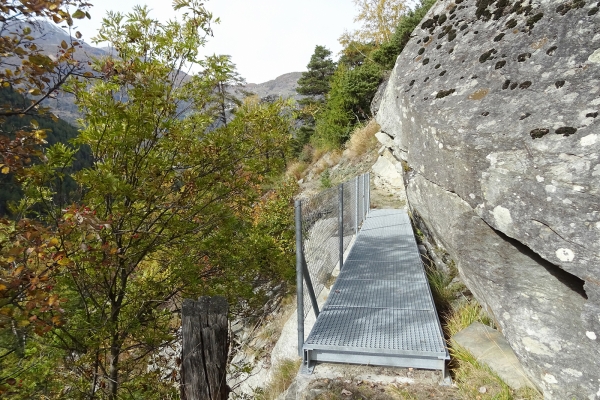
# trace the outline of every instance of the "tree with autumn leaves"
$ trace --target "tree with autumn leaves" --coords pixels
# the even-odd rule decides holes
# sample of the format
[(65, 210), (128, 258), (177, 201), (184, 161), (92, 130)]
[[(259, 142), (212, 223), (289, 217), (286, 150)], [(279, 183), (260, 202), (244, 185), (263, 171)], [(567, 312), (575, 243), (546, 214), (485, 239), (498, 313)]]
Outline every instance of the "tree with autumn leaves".
[[(146, 7), (137, 7), (127, 15), (109, 12), (96, 39), (110, 44), (115, 53), (94, 63), (97, 78), (91, 81), (73, 76), (65, 85), (75, 95), (82, 114), (81, 133), (75, 144), (91, 147), (94, 164), (73, 175), (82, 192), (81, 204), (59, 209), (52, 204), (52, 182), (63, 178), (65, 167), (73, 160), (74, 150), (59, 144), (45, 151), (43, 162), (25, 169), (28, 200), (21, 211), (39, 210), (43, 225), (22, 217), (19, 221), (2, 221), (0, 239), (2, 267), (0, 279), (0, 345), (7, 350), (0, 356), (0, 392), (8, 397), (23, 398), (39, 395), (73, 398), (170, 398), (178, 389), (161, 368), (147, 368), (161, 350), (176, 338), (181, 298), (218, 294), (227, 296), (236, 313), (249, 313), (264, 305), (265, 293), (289, 278), (293, 265), (291, 219), (278, 214), (291, 199), (295, 186), (289, 182), (268, 193), (264, 190), (284, 170), (290, 136), (291, 105), (281, 101), (265, 104), (250, 99), (240, 106), (231, 122), (212, 130), (222, 96), (218, 89), (231, 71), (206, 70), (223, 64), (200, 61), (197, 52), (211, 33), (212, 15), (197, 0), (177, 0), (174, 7), (185, 11), (181, 20), (162, 23), (151, 18)], [(196, 62), (206, 69), (193, 77), (180, 72)], [(16, 361), (21, 367), (3, 369)]]
[[(84, 65), (73, 56), (80, 45), (81, 32), (72, 32), (76, 38), (68, 43), (64, 40), (53, 55), (44, 54), (35, 41), (40, 34), (39, 19), (67, 26), (70, 31), (76, 19), (90, 18), (89, 9), (91, 4), (83, 0), (1, 0), (0, 5), (0, 85), (4, 88), (9, 88), (30, 96), (31, 100), (23, 106), (16, 107), (12, 104), (0, 104), (0, 123), (4, 117), (27, 114), (32, 115), (46, 114), (47, 109), (42, 106), (42, 102), (62, 86), (71, 75), (88, 75)], [(40, 147), (44, 142), (44, 131), (33, 123), (14, 133), (9, 134), (0, 130), (0, 172), (4, 174), (11, 172), (18, 172), (35, 158), (41, 156)]]

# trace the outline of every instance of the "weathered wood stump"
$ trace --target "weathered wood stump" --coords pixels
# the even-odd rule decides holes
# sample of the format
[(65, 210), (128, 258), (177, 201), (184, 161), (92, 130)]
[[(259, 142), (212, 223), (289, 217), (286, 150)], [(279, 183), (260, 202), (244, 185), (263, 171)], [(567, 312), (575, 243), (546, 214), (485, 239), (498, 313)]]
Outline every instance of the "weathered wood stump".
[(226, 400), (229, 393), (229, 388), (226, 383), (226, 368), (229, 344), (227, 315), (228, 311), (228, 304), (225, 298), (219, 297), (200, 297), (198, 301), (188, 299), (184, 300), (182, 307), (182, 335), (183, 339), (181, 373), (181, 398), (185, 400)]

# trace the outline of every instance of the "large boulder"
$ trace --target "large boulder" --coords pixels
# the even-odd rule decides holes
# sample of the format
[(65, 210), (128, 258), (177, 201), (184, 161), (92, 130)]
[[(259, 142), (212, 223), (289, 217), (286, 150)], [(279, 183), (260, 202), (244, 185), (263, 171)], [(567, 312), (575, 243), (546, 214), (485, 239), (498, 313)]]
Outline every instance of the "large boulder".
[(408, 163), (407, 192), (410, 208), (426, 224), (437, 243), (453, 257), (470, 289), (492, 314), (533, 381), (548, 398), (600, 398), (600, 124), (600, 17), (598, 1), (439, 0), (413, 33), (412, 38), (399, 57), (381, 102), (377, 119), (383, 131), (393, 137), (393, 151)]

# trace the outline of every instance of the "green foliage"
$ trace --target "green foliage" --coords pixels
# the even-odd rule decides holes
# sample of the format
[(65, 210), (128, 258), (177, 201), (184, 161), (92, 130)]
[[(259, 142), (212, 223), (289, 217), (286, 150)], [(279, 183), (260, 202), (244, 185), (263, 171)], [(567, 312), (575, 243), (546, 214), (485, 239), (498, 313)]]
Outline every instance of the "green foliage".
[(371, 52), (377, 48), (375, 44), (371, 42), (369, 43), (365, 43), (357, 41), (350, 41), (342, 50), (340, 58), (338, 63), (343, 64), (350, 68), (354, 68), (362, 65), (369, 60)]
[[(17, 132), (34, 124), (41, 133), (44, 139), (41, 147), (43, 153), (51, 146), (61, 143), (73, 149), (70, 141), (79, 135), (77, 129), (62, 119), (47, 114), (34, 117), (30, 115), (12, 116), (5, 117), (1, 129), (3, 133), (12, 139), (16, 137)], [(79, 200), (78, 187), (68, 174), (78, 171), (85, 167), (89, 167), (92, 163), (91, 149), (87, 146), (81, 146), (77, 150), (68, 164), (62, 171), (62, 179), (53, 181), (54, 200), (60, 206)], [(22, 187), (22, 182), (17, 182), (15, 174), (0, 174), (0, 216), (9, 214), (9, 204), (19, 202), (22, 198), (25, 188)], [(12, 108), (18, 108), (27, 104), (28, 100), (21, 94), (9, 88), (0, 89), (0, 103), (7, 105), (12, 104)], [(45, 159), (49, 155), (41, 153), (39, 157), (32, 157), (32, 163), (39, 165), (40, 158)]]
[(328, 188), (332, 187), (332, 185), (330, 171), (331, 170), (327, 169), (321, 174), (320, 178), (320, 182), (322, 187), (324, 188)]
[(236, 72), (235, 65), (231, 60), (231, 56), (225, 55), (213, 55), (205, 58), (202, 64), (204, 68), (203, 72), (206, 79), (213, 82), (215, 98), (210, 107), (212, 112), (217, 116), (220, 124), (226, 125), (228, 121), (228, 113), (233, 107), (241, 105), (241, 101), (236, 96), (235, 89), (246, 83), (245, 80)]
[(322, 112), (317, 115), (315, 141), (317, 145), (327, 148), (338, 148), (348, 140), (355, 124), (368, 120), (370, 116), (370, 102), (381, 80), (382, 71), (378, 66), (372, 63), (366, 63), (350, 70), (346, 65), (340, 64), (333, 77), (331, 90), (327, 97), (327, 101)]
[(295, 138), (292, 145), (294, 156), (297, 156), (305, 145), (309, 142), (315, 131), (315, 117), (320, 111), (324, 103), (325, 95), (330, 91), (330, 80), (336, 68), (336, 64), (331, 60), (331, 51), (324, 47), (317, 45), (313, 54), (307, 66), (307, 71), (303, 72), (298, 82), (298, 86), (296, 90), (299, 94), (307, 96), (299, 101), (300, 109), (297, 114), (297, 118), (300, 123), (300, 127), (296, 131)]
[(312, 141), (317, 147), (329, 149), (337, 148), (347, 140), (352, 130), (353, 117), (350, 111), (351, 106), (346, 95), (346, 87), (348, 79), (348, 68), (340, 63), (332, 79), (331, 90), (327, 98), (327, 101), (322, 112), (317, 115), (316, 122), (316, 131)]
[(298, 81), (298, 86), (296, 90), (299, 94), (310, 96), (322, 96), (329, 92), (330, 86), (329, 81), (335, 70), (336, 65), (331, 58), (331, 51), (323, 46), (317, 45), (313, 54), (307, 66), (307, 71), (303, 72), (302, 75)]
[[(82, 190), (81, 204), (60, 208), (53, 196), (56, 191), (55, 181), (67, 179), (75, 151), (62, 143), (48, 147), (44, 161), (30, 169), (26, 182), (27, 201), (20, 204), (22, 210), (44, 209), (39, 216), (49, 228), (16, 226), (7, 220), (0, 255), (3, 263), (0, 278), (0, 345), (6, 339), (7, 356), (0, 359), (2, 372), (19, 373), (4, 368), (4, 362), (23, 359), (19, 365), (36, 362), (27, 351), (37, 340), (54, 353), (35, 365), (54, 368), (55, 374), (46, 377), (45, 386), (39, 390), (39, 381), (30, 375), (13, 397), (27, 398), (30, 394), (76, 398), (168, 398), (176, 395), (165, 361), (155, 355), (175, 338), (180, 298), (216, 294), (227, 295), (233, 312), (251, 314), (264, 305), (266, 291), (279, 280), (293, 281), (293, 234), (290, 203), (296, 187), (288, 182), (265, 196), (264, 186), (284, 171), (289, 149), (291, 117), (290, 105), (281, 101), (264, 104), (250, 101), (241, 106), (231, 122), (211, 130), (216, 116), (211, 106), (224, 98), (214, 83), (226, 84), (235, 73), (227, 59), (209, 60), (200, 74), (185, 80), (178, 73), (186, 64), (196, 62), (198, 48), (210, 32), (210, 15), (199, 2), (181, 0), (176, 5), (188, 8), (181, 22), (161, 23), (151, 18), (146, 7), (137, 7), (126, 16), (109, 12), (97, 39), (107, 41), (117, 50), (115, 55), (95, 61), (94, 68), (101, 75), (92, 82), (73, 79), (68, 84), (83, 114), (82, 129), (74, 144), (91, 149), (94, 163), (72, 175)], [(18, 335), (11, 334), (11, 324), (17, 324), (27, 331)], [(13, 342), (32, 335), (24, 345)], [(0, 385), (11, 376), (0, 375)]]
[(372, 60), (381, 66), (386, 70), (390, 70), (393, 68), (397, 58), (409, 40), (411, 34), (421, 21), (430, 8), (432, 7), (436, 0), (422, 0), (422, 2), (413, 10), (402, 16), (390, 40), (383, 43), (371, 54)]

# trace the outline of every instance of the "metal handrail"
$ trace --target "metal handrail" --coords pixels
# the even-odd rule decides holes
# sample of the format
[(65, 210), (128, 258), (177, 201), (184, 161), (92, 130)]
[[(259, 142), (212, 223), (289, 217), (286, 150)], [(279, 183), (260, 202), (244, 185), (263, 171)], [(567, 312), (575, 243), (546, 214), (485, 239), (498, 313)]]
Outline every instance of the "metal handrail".
[[(342, 268), (344, 251), (350, 241), (345, 241), (343, 236), (353, 236), (357, 234), (370, 209), (370, 173), (357, 176), (339, 185), (335, 196), (332, 188), (309, 198), (295, 201), (296, 249), (297, 295), (298, 341), (298, 352), (301, 357), (304, 340), (304, 321), (310, 309), (305, 303), (306, 293), (316, 317), (320, 316), (317, 299), (334, 268), (338, 265)], [(337, 235), (338, 251), (339, 257), (337, 261), (330, 255)], [(305, 247), (311, 247), (311, 251), (307, 260)], [(330, 203), (337, 201), (337, 211), (334, 203)]]

